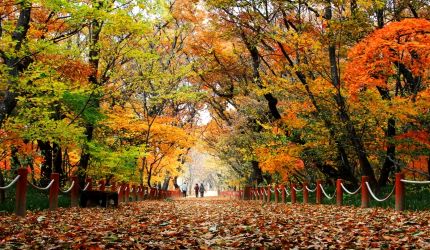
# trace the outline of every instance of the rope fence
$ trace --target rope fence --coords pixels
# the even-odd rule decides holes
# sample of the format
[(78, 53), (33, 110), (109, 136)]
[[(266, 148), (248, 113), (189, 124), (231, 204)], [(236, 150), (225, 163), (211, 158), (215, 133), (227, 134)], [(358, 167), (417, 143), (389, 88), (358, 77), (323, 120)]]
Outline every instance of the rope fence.
[(341, 185), (341, 186), (343, 190), (344, 191), (349, 194), (352, 195), (353, 195), (357, 194), (360, 189), (361, 189), (361, 185), (353, 192), (349, 191), (343, 184), (342, 182)]
[[(28, 168), (19, 168), (17, 171), (17, 176), (7, 185), (0, 188), (2, 190), (8, 189), (16, 184), (15, 205), (15, 214), (19, 216), (25, 216), (26, 212), (27, 190), (29, 186), (42, 191), (49, 191), (49, 210), (56, 210), (58, 207), (58, 201), (59, 193), (70, 195), (71, 203), (71, 207), (75, 207), (79, 206), (79, 201), (81, 193), (94, 191), (103, 194), (103, 191), (106, 195), (111, 194), (116, 194), (118, 201), (114, 204), (116, 205), (120, 202), (141, 201), (145, 199), (161, 199), (181, 197), (181, 193), (180, 190), (161, 190), (154, 188), (150, 188), (139, 185), (129, 184), (124, 182), (117, 186), (117, 182), (112, 182), (107, 186), (105, 181), (101, 180), (94, 186), (98, 190), (93, 190), (93, 183), (91, 178), (87, 178), (85, 181), (85, 187), (81, 190), (79, 183), (78, 177), (74, 176), (70, 177), (70, 186), (66, 189), (60, 187), (60, 177), (58, 173), (52, 173), (50, 177), (50, 183), (45, 187), (40, 187), (27, 180), (28, 172)], [(107, 187), (110, 191), (105, 191)]]
[(367, 188), (369, 192), (373, 198), (374, 199), (379, 202), (383, 202), (387, 200), (393, 195), (395, 188), (394, 186), (392, 190), (385, 198), (383, 198), (381, 199), (376, 196), (372, 190), (368, 182), (365, 182)]
[(18, 177), (17, 175), (13, 181), (6, 186), (2, 187), (0, 187), (1, 190), (5, 190), (10, 188), (11, 187), (19, 180), (20, 176), (19, 174)]
[(336, 189), (333, 195), (331, 196), (327, 194), (327, 193), (321, 184), (318, 186), (320, 187), (322, 192), (325, 196), (326, 198), (330, 200), (334, 198), (336, 194)]
[(45, 191), (49, 189), (50, 189), (50, 188), (54, 182), (54, 180), (52, 179), (49, 184), (45, 187), (41, 187), (37, 186), (29, 181), (28, 182), (32, 187), (36, 189), (41, 191)]
[(60, 192), (63, 192), (61, 193), (66, 194), (70, 192), (73, 188), (75, 184), (74, 180), (73, 182), (72, 180), (70, 187), (68, 189), (64, 190), (61, 190), (60, 188)]
[[(342, 179), (337, 179), (334, 193), (330, 196), (324, 187), (321, 180), (317, 180), (315, 188), (310, 188), (307, 183), (303, 183), (301, 188), (297, 188), (295, 184), (291, 184), (288, 189), (287, 186), (281, 185), (255, 188), (251, 187), (246, 187), (242, 193), (241, 198), (247, 200), (259, 200), (265, 202), (270, 202), (274, 200), (275, 204), (278, 202), (287, 203), (286, 197), (290, 195), (290, 203), (297, 203), (296, 192), (303, 192), (303, 203), (308, 203), (309, 197), (309, 192), (316, 192), (316, 204), (322, 204), (323, 198), (330, 200), (336, 198), (336, 205), (343, 205), (343, 198), (344, 192), (349, 195), (361, 195), (361, 207), (365, 208), (369, 207), (369, 202), (371, 198), (378, 202), (384, 202), (394, 196), (395, 198), (395, 205), (394, 207), (396, 211), (403, 211), (405, 206), (405, 184), (411, 184), (426, 185), (430, 184), (430, 181), (420, 181), (404, 179), (403, 173), (395, 173), (395, 184), (392, 190), (383, 198), (379, 198), (372, 189), (367, 176), (362, 176), (360, 185), (354, 191), (350, 191), (344, 184)], [(238, 193), (242, 191), (234, 191)], [(274, 199), (273, 198), (272, 193), (274, 193)]]

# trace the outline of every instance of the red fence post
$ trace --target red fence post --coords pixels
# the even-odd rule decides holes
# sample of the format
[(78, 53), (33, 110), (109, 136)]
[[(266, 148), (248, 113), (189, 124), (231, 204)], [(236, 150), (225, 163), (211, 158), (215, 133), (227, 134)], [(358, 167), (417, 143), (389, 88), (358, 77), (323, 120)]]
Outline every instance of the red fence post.
[(71, 207), (75, 207), (79, 206), (79, 194), (80, 190), (78, 177), (76, 176), (72, 176), (71, 179), (74, 184), (71, 191)]
[(321, 183), (322, 183), (320, 179), (319, 178), (316, 182), (316, 204), (321, 204), (322, 202), (322, 196)]
[(285, 203), (286, 201), (286, 194), (285, 187), (284, 185), (280, 185), (281, 191), (281, 195), (282, 203)]
[(104, 180), (100, 180), (99, 183), (99, 190), (101, 191), (105, 191), (105, 185), (106, 185)]
[(307, 187), (308, 187), (308, 183), (306, 182), (304, 182), (303, 185), (303, 203), (306, 204), (309, 202), (309, 193)]
[(154, 193), (154, 189), (152, 187), (148, 187), (148, 198), (150, 199), (154, 199), (155, 197)]
[(296, 197), (295, 184), (291, 184), (291, 203), (294, 203), (292, 204), (296, 203)]
[(267, 186), (267, 193), (268, 193), (266, 202), (270, 203), (271, 201), (271, 190), (270, 186)]
[(56, 210), (58, 208), (58, 204), (59, 186), (60, 188), (59, 181), (59, 173), (51, 173), (50, 179), (54, 181), (49, 190), (49, 208), (52, 212), (52, 210)]
[(361, 187), (361, 207), (364, 208), (368, 208), (369, 206), (369, 194), (368, 189), (366, 185), (366, 182), (368, 182), (368, 176), (362, 176)]
[(404, 210), (405, 202), (405, 187), (403, 182), (401, 181), (404, 177), (403, 173), (396, 173), (395, 176), (395, 210), (398, 211), (402, 211)]
[(243, 199), (246, 200), (252, 200), (252, 191), (251, 187), (247, 186), (246, 186), (244, 190), (244, 194)]
[(124, 200), (123, 201), (124, 197), (123, 199), (124, 195), (124, 183), (120, 183), (119, 185), (118, 194), (118, 199), (119, 203), (123, 202)]
[(116, 183), (117, 182), (113, 181), (111, 183), (110, 191), (113, 192), (118, 192), (116, 185)]
[(144, 189), (144, 199), (149, 199), (149, 190), (147, 186), (145, 186)]
[(343, 193), (342, 184), (343, 180), (341, 179), (337, 179), (336, 184), (336, 203), (339, 207), (340, 206), (343, 204)]
[(142, 201), (144, 198), (144, 190), (143, 185), (140, 184), (139, 186), (140, 188), (139, 196), (139, 200)]
[(132, 197), (133, 201), (138, 201), (137, 188), (137, 186), (135, 185), (132, 186), (133, 190)]
[(274, 194), (275, 192), (275, 203), (279, 203), (279, 198), (278, 185), (275, 185), (274, 190), (275, 190)]
[(20, 176), (16, 184), (16, 198), (15, 214), (18, 216), (25, 216), (26, 212), (26, 203), (27, 183), (27, 176), (28, 172), (27, 168), (19, 168), (17, 171), (19, 176)]
[(124, 194), (125, 202), (127, 203), (129, 202), (130, 186), (128, 182), (126, 185), (125, 183), (125, 196)]
[(88, 183), (88, 186), (86, 190), (89, 191), (93, 190), (92, 189), (92, 178), (86, 178), (85, 183), (86, 186)]

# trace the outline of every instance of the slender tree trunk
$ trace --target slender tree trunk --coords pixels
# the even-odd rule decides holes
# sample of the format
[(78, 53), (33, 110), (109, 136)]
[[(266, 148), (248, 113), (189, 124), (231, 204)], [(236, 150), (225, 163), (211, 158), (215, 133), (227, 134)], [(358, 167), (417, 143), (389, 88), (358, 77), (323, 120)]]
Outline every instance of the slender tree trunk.
[(429, 154), (427, 161), (428, 167), (427, 165), (428, 173), (428, 180), (430, 180), (430, 156)]
[(390, 173), (395, 170), (395, 165), (393, 161), (395, 160), (395, 153), (396, 149), (395, 144), (390, 140), (393, 140), (395, 135), (396, 135), (395, 120), (394, 118), (389, 118), (388, 120), (387, 131), (386, 136), (388, 141), (387, 146), (386, 155), (385, 159), (378, 182), (378, 186), (384, 186), (387, 184)]
[[(259, 71), (260, 63), (260, 55), (259, 55), (257, 47), (249, 42), (246, 36), (245, 36), (242, 31), (242, 38), (251, 56), (252, 61), (253, 73), (253, 77), (254, 81), (256, 84), (260, 89), (264, 89), (265, 87), (263, 85)], [(281, 118), (280, 112), (279, 111), (277, 107), (278, 100), (274, 97), (272, 93), (267, 93), (263, 95), (268, 103), (268, 106), (270, 113), (275, 120), (277, 120)]]
[(178, 184), (178, 176), (176, 176), (173, 178), (173, 182), (175, 189), (179, 189), (180, 188)]
[(43, 187), (44, 186), (48, 184), (50, 180), (50, 176), (53, 170), (53, 151), (50, 142), (46, 142), (39, 140), (37, 142), (42, 155), (43, 155), (44, 161), (42, 164), (41, 169), (41, 178), (40, 183)]
[[(330, 27), (328, 27), (329, 35), (329, 47), (328, 47), (330, 66), (330, 70), (332, 81), (332, 85), (336, 88), (337, 92), (334, 97), (339, 110), (339, 116), (342, 121), (346, 124), (346, 129), (348, 133), (349, 138), (353, 146), (358, 158), (362, 172), (365, 175), (369, 177), (370, 183), (374, 185), (377, 184), (376, 178), (372, 167), (368, 159), (364, 144), (361, 139), (358, 135), (354, 126), (349, 116), (346, 105), (345, 100), (341, 93), (340, 78), (338, 69), (337, 64), (336, 47), (335, 45), (334, 34), (331, 33)], [(327, 0), (327, 5), (325, 11), (324, 17), (329, 23), (332, 18), (332, 13), (331, 0)]]
[(169, 176), (168, 176), (164, 179), (162, 186), (163, 191), (164, 190), (168, 190), (170, 179), (171, 181), (171, 177)]
[[(89, 64), (93, 70), (88, 79), (89, 81), (94, 87), (99, 85), (98, 76), (98, 72), (100, 56), (100, 49), (99, 44), (100, 34), (102, 27), (102, 23), (95, 19), (91, 22), (90, 29), (90, 37), (89, 60)], [(80, 169), (80, 180), (82, 183), (85, 178), (90, 159), (90, 155), (88, 145), (84, 143), (82, 150), (79, 167)], [(92, 122), (88, 121), (85, 127), (86, 128), (85, 133), (87, 141), (88, 142), (92, 141), (95, 126)], [(98, 109), (100, 104), (98, 99), (92, 95), (90, 95), (89, 98), (96, 98), (93, 103), (93, 106)], [(98, 6), (99, 8), (102, 6)]]
[[(5, 195), (5, 191), (4, 189), (0, 189), (0, 204), (2, 204), (5, 200), (6, 196)], [(5, 182), (3, 172), (0, 168), (0, 186), (5, 186)]]
[(149, 168), (147, 179), (147, 183), (148, 187), (152, 187), (151, 182), (152, 172), (152, 168)]
[[(340, 169), (337, 175), (344, 179), (348, 180), (357, 185), (357, 180), (354, 175), (352, 168), (349, 161), (348, 156), (342, 142), (337, 138), (334, 124), (326, 117), (325, 117), (321, 108), (318, 104), (317, 101), (308, 84), (306, 75), (302, 71), (297, 71), (293, 73), (295, 73), (299, 80), (305, 88), (307, 94), (312, 104), (315, 108), (320, 119), (322, 119), (325, 127), (329, 130), (330, 137), (335, 141), (336, 147), (338, 151), (340, 162)], [(293, 62), (280, 42), (277, 43), (282, 53), (287, 60), (290, 66), (295, 67)]]
[(251, 181), (257, 183), (257, 185), (263, 182), (263, 178), (261, 168), (259, 166), (259, 162), (254, 160), (255, 161), (251, 161), (252, 167), (252, 172)]
[[(1, 53), (2, 59), (6, 65), (9, 69), (8, 88), (4, 91), (0, 91), (0, 128), (1, 128), (6, 118), (11, 114), (17, 103), (16, 98), (17, 94), (9, 89), (17, 84), (17, 79), (19, 75), (19, 72), (21, 72), (28, 67), (29, 63), (16, 55), (12, 54), (11, 56), (6, 53)], [(12, 39), (15, 43), (14, 53), (17, 53), (21, 51), (22, 44), (26, 37), (29, 27), (31, 11), (31, 2), (27, 0), (23, 0), (19, 2), (19, 4), (21, 9), (15, 29), (12, 35)]]
[(55, 172), (59, 174), (60, 178), (60, 183), (61, 183), (66, 179), (65, 172), (63, 168), (63, 160), (62, 149), (59, 144), (58, 144), (54, 142), (53, 145), (53, 165)]

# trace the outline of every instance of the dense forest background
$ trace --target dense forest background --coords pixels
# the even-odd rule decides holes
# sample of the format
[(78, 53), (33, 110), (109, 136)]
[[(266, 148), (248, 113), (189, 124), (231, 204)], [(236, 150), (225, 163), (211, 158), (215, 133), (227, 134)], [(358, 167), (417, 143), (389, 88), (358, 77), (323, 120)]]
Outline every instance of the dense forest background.
[[(430, 90), (430, 2), (426, 0), (209, 0), (205, 1), (185, 0), (3, 0), (0, 4), (0, 186), (15, 175), (14, 170), (20, 167), (29, 167), (33, 181), (48, 184), (50, 172), (59, 172), (64, 183), (70, 175), (131, 181), (165, 188), (186, 172), (184, 166), (190, 159), (189, 152), (195, 147), (203, 148), (229, 169), (222, 178), (232, 185), (248, 185), (342, 178), (355, 185), (361, 175), (368, 175), (373, 186), (381, 187), (392, 181), (393, 173), (400, 171), (419, 179), (430, 179)], [(210, 113), (211, 119), (207, 124), (201, 122), (204, 113)]]

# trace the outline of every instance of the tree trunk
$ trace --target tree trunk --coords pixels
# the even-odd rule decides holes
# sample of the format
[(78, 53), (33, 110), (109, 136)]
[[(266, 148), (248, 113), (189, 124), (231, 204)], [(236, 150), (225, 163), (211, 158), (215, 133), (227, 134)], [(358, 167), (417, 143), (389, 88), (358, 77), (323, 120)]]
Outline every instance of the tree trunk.
[(53, 157), (51, 144), (48, 140), (48, 142), (43, 142), (45, 141), (38, 140), (37, 143), (42, 155), (44, 159), (44, 162), (42, 163), (41, 170), (41, 176), (40, 185), (45, 186), (50, 183), (50, 176), (52, 172), (53, 168)]
[(263, 178), (261, 168), (259, 166), (259, 162), (254, 160), (255, 161), (251, 161), (252, 167), (252, 172), (251, 181), (252, 183), (256, 182), (257, 184), (257, 185), (263, 182)]
[[(356, 154), (359, 160), (360, 166), (363, 174), (369, 177), (369, 182), (373, 185), (377, 184), (376, 178), (372, 166), (368, 160), (366, 151), (363, 143), (361, 139), (358, 135), (348, 113), (344, 97), (342, 95), (340, 89), (341, 90), (339, 73), (337, 65), (337, 60), (335, 42), (333, 38), (333, 35), (330, 30), (330, 27), (328, 27), (329, 31), (329, 45), (328, 50), (329, 54), (330, 70), (332, 80), (332, 84), (337, 90), (334, 98), (338, 107), (339, 111), (339, 116), (342, 122), (346, 123), (346, 129), (348, 133), (349, 138), (354, 148)], [(325, 9), (324, 17), (327, 21), (331, 21), (332, 17), (332, 13), (331, 0), (327, 0), (327, 5)]]
[(169, 176), (165, 177), (165, 178), (162, 185), (162, 189), (164, 190), (168, 190), (169, 186), (169, 183), (171, 178), (172, 177)]
[[(260, 62), (260, 55), (259, 55), (257, 47), (249, 42), (246, 37), (242, 31), (242, 38), (248, 50), (251, 55), (253, 70), (253, 77), (254, 81), (256, 84), (260, 89), (264, 89), (265, 88), (262, 83), (261, 76), (259, 72)], [(270, 113), (275, 120), (277, 120), (281, 118), (281, 116), (278, 110), (277, 106), (278, 100), (274, 97), (272, 93), (267, 93), (263, 95), (268, 103), (268, 106)]]
[[(307, 81), (306, 75), (300, 71), (296, 71), (295, 74), (299, 80), (305, 88), (307, 94), (312, 104), (315, 108), (319, 117), (323, 120), (325, 126), (329, 131), (330, 136), (334, 141), (336, 145), (341, 163), (341, 168), (344, 168), (340, 172), (344, 174), (342, 178), (348, 179), (355, 184), (357, 184), (357, 180), (355, 177), (350, 164), (345, 148), (340, 140), (337, 138), (334, 124), (327, 118), (324, 115), (322, 110), (318, 104), (314, 95), (311, 91)], [(277, 42), (278, 45), (283, 55), (287, 60), (290, 66), (295, 67), (293, 62), (280, 42)]]
[(178, 178), (178, 176), (176, 176), (173, 178), (173, 182), (175, 189), (179, 189), (180, 188), (177, 182)]
[(396, 135), (395, 120), (394, 118), (389, 118), (388, 120), (386, 137), (388, 141), (387, 146), (386, 156), (385, 159), (378, 182), (378, 186), (384, 186), (387, 184), (390, 173), (395, 170), (395, 165), (393, 161), (395, 161), (395, 153), (396, 149), (395, 144), (391, 141), (394, 137)]
[[(98, 72), (100, 56), (100, 47), (98, 43), (100, 38), (100, 34), (102, 27), (102, 23), (95, 19), (91, 22), (90, 29), (90, 36), (89, 55), (89, 64), (93, 70), (88, 79), (90, 83), (94, 86), (96, 86), (100, 84), (98, 80)], [(84, 181), (90, 158), (90, 154), (88, 151), (88, 145), (84, 144), (82, 150), (79, 167), (80, 178), (80, 182)], [(88, 142), (92, 141), (94, 129), (95, 124), (91, 124), (91, 122), (87, 120), (85, 135)], [(98, 98), (94, 103), (95, 108), (99, 108), (100, 104)], [(103, 4), (99, 3), (97, 9), (101, 8)], [(91, 94), (89, 98), (94, 98)]]
[(428, 172), (428, 177), (427, 177), (429, 181), (430, 179), (430, 156), (428, 156), (427, 164), (429, 165), (427, 166)]
[[(0, 128), (1, 128), (6, 118), (11, 114), (17, 103), (16, 96), (18, 95), (14, 92), (9, 90), (17, 84), (17, 80), (20, 71), (21, 73), (30, 63), (23, 60), (14, 54), (10, 56), (6, 53), (2, 53), (2, 58), (4, 62), (9, 69), (8, 86), (6, 90), (0, 92), (0, 96), (3, 97), (0, 103)], [(30, 1), (24, 0), (19, 2), (20, 8), (20, 12), (18, 20), (14, 31), (12, 35), (12, 39), (15, 43), (14, 53), (17, 53), (21, 51), (22, 44), (26, 37), (29, 27), (31, 11), (32, 7)]]
[(148, 187), (152, 187), (151, 182), (152, 172), (152, 168), (150, 168), (148, 172), (147, 181), (147, 183)]
[(53, 145), (53, 165), (55, 172), (59, 174), (60, 178), (60, 183), (63, 183), (66, 179), (65, 172), (63, 168), (63, 159), (62, 150), (59, 144), (58, 144), (54, 142)]
[[(2, 204), (5, 200), (6, 196), (5, 195), (5, 191), (4, 189), (0, 189), (0, 204)], [(3, 172), (0, 168), (0, 186), (5, 186), (5, 182)]]

